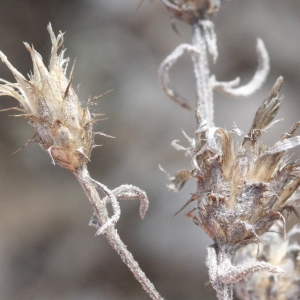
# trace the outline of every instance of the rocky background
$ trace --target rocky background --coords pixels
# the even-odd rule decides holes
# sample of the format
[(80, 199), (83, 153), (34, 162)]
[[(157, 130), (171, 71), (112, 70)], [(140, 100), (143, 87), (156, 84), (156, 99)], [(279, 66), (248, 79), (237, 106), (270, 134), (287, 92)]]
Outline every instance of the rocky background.
[[(205, 265), (206, 246), (213, 242), (182, 213), (172, 217), (195, 190), (194, 182), (189, 183), (179, 194), (170, 193), (166, 187), (167, 178), (158, 168), (159, 163), (171, 173), (183, 168), (189, 168), (189, 159), (169, 145), (175, 138), (187, 143), (182, 134), (182, 129), (192, 137), (195, 127), (194, 114), (184, 110), (169, 100), (161, 90), (157, 77), (157, 70), (162, 60), (180, 43), (191, 41), (190, 27), (177, 21), (178, 35), (172, 29), (168, 13), (159, 1), (122, 0), (54, 0), (48, 1), (0, 0), (0, 48), (19, 71), (27, 75), (32, 68), (30, 57), (22, 42), (31, 43), (47, 62), (51, 45), (46, 26), (51, 21), (55, 33), (66, 32), (65, 38), (66, 56), (76, 60), (73, 85), (79, 86), (79, 94), (82, 101), (110, 90), (115, 90), (99, 100), (93, 110), (98, 113), (104, 113), (108, 119), (99, 123), (95, 128), (117, 138), (111, 139), (100, 137), (96, 141), (103, 146), (94, 150), (89, 168), (93, 177), (111, 188), (127, 183), (133, 184), (145, 190), (150, 198), (150, 207), (144, 221), (139, 218), (137, 202), (121, 203), (122, 215), (117, 227), (121, 237), (159, 291), (167, 299), (216, 299), (215, 292), (208, 283), (207, 269)], [(95, 229), (87, 226), (92, 210), (74, 176), (58, 166), (53, 166), (49, 156), (33, 143), (15, 154), (12, 154), (33, 136), (33, 130), (23, 118), (9, 118), (10, 112), (2, 112), (0, 119), (0, 299), (5, 300), (35, 300), (39, 299), (74, 300), (116, 300), (123, 299), (140, 300), (149, 298), (102, 236), (94, 237)], [(282, 93), (286, 96), (278, 118), (286, 119), (268, 132), (263, 139), (270, 145), (300, 117), (300, 44), (300, 2), (296, 0), (237, 0), (224, 3), (215, 19), (219, 50), (219, 59), (213, 70), (219, 80), (230, 80), (240, 75), (243, 83), (250, 79), (256, 67), (255, 43), (258, 36), (264, 40), (271, 59), (271, 72), (267, 82), (261, 90), (248, 99), (232, 99), (216, 94), (215, 111), (216, 124), (231, 129), (235, 124), (247, 133), (256, 110), (279, 74), (285, 77)], [(172, 70), (172, 79), (178, 89), (194, 103), (195, 94), (191, 60), (184, 56)], [(4, 64), (0, 64), (0, 78), (13, 81), (13, 77)], [(0, 108), (16, 106), (14, 99), (1, 97)]]

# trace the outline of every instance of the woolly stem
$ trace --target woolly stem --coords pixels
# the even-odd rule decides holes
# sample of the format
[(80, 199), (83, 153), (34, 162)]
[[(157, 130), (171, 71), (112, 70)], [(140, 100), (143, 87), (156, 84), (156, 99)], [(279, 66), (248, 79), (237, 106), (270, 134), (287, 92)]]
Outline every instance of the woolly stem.
[(209, 78), (210, 75), (209, 72), (207, 49), (205, 37), (205, 31), (202, 23), (200, 22), (193, 25), (193, 46), (200, 52), (197, 54), (193, 54), (192, 59), (194, 67), (194, 73), (196, 80), (196, 95), (197, 99), (196, 110), (196, 120), (198, 125), (201, 125), (201, 123), (206, 122), (208, 126), (214, 126), (213, 117), (213, 93)]
[[(127, 249), (126, 245), (122, 241), (117, 231), (113, 226), (108, 226), (106, 230), (102, 232), (110, 244), (118, 254), (133, 274), (135, 278), (139, 281), (143, 288), (153, 300), (163, 300), (163, 299), (156, 290), (154, 286), (146, 276), (144, 272), (141, 269), (139, 265), (135, 260), (132, 255)], [(94, 212), (101, 226), (108, 223), (110, 219), (109, 220), (108, 212), (106, 207), (106, 203), (100, 197), (96, 189), (94, 182), (91, 178), (85, 165), (82, 169), (77, 169), (74, 173), (80, 183), (94, 210)], [(108, 191), (103, 191), (108, 194)]]

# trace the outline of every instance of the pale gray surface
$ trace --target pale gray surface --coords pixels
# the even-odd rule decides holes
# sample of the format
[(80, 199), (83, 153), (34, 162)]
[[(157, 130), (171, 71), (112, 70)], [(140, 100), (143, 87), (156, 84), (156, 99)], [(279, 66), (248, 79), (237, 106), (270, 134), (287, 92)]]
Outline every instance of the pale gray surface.
[[(137, 203), (121, 203), (122, 213), (118, 231), (146, 273), (166, 299), (215, 299), (215, 294), (211, 287), (206, 285), (208, 278), (205, 262), (206, 246), (212, 242), (183, 213), (173, 218), (172, 214), (188, 199), (190, 193), (196, 190), (191, 182), (178, 195), (167, 192), (165, 175), (158, 170), (158, 163), (171, 172), (190, 167), (188, 158), (171, 148), (170, 143), (174, 138), (186, 142), (181, 132), (182, 128), (192, 137), (195, 126), (193, 114), (183, 110), (168, 99), (161, 90), (157, 78), (157, 70), (160, 63), (180, 42), (190, 42), (190, 29), (180, 22), (176, 22), (180, 36), (172, 30), (167, 12), (159, 1), (145, 1), (137, 11), (140, 0), (47, 1), (1, 0), (0, 5), (0, 50), (4, 52), (19, 71), (26, 75), (31, 69), (30, 57), (22, 42), (32, 43), (47, 61), (50, 50), (50, 41), (46, 26), (50, 20), (55, 34), (60, 30), (66, 33), (65, 38), (66, 54), (72, 59), (77, 58), (74, 79), (75, 86), (80, 84), (79, 96), (84, 100), (113, 88), (113, 92), (99, 100), (95, 111), (104, 113), (109, 118), (96, 127), (117, 139), (98, 138), (98, 142), (104, 146), (94, 150), (89, 168), (94, 177), (112, 188), (125, 183), (134, 184), (145, 190), (150, 198), (150, 209), (144, 221), (139, 219)], [(0, 114), (0, 177), (0, 298), (4, 300), (31, 299), (85, 300), (149, 299), (103, 237), (94, 237), (95, 229), (86, 226), (92, 211), (74, 176), (58, 166), (53, 166), (49, 157), (38, 145), (32, 145), (13, 155), (32, 135), (33, 130), (24, 119), (8, 117), (9, 113)], [(230, 80), (240, 75), (243, 82), (250, 78), (256, 67), (255, 41), (258, 36), (264, 40), (271, 59), (271, 74), (263, 89), (248, 99), (230, 99), (216, 94), (216, 124), (231, 129), (234, 122), (245, 132), (250, 127), (254, 113), (278, 75), (286, 77), (283, 89), (285, 97), (279, 116), (286, 120), (270, 131), (265, 141), (272, 143), (300, 117), (299, 93), (300, 63), (299, 45), (300, 37), (300, 0), (240, 0), (224, 4), (215, 20), (219, 49), (219, 59), (214, 71), (219, 79)], [(179, 88), (192, 101), (195, 93), (190, 60), (185, 56), (172, 71), (172, 78)], [(4, 64), (0, 64), (0, 78), (14, 80)], [(14, 99), (2, 98), (0, 104), (3, 108), (15, 105)]]

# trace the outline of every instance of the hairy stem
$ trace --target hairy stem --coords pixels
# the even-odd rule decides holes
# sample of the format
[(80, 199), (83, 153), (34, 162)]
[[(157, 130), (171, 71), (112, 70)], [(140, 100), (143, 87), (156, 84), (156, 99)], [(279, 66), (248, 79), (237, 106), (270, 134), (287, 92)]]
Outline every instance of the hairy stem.
[(279, 274), (284, 272), (281, 268), (272, 265), (263, 261), (253, 261), (237, 265), (233, 265), (233, 261), (235, 254), (235, 249), (229, 245), (225, 245), (221, 246), (216, 244), (208, 247), (208, 254), (206, 263), (209, 269), (209, 275), (210, 281), (214, 289), (216, 290), (218, 299), (221, 300), (233, 300), (233, 283), (235, 283), (242, 280), (246, 277), (252, 274), (259, 272), (268, 272), (274, 274)]
[(192, 59), (194, 67), (194, 73), (196, 80), (196, 95), (197, 99), (196, 110), (196, 118), (198, 126), (205, 121), (209, 126), (213, 126), (213, 93), (209, 78), (209, 71), (207, 49), (203, 24), (200, 22), (193, 25), (193, 46), (198, 49), (199, 53), (192, 55)]
[[(139, 281), (143, 288), (149, 295), (152, 299), (157, 300), (161, 300), (163, 299), (156, 290), (154, 286), (147, 277), (133, 257), (131, 253), (127, 249), (126, 245), (122, 241), (117, 231), (113, 226), (108, 226), (106, 230), (102, 232), (110, 244), (116, 251), (118, 253), (122, 260), (128, 267), (133, 274), (135, 278)], [(94, 182), (91, 178), (85, 165), (83, 168), (77, 169), (74, 173), (80, 183), (92, 206), (99, 222), (101, 227), (109, 222), (108, 210), (107, 212), (106, 203), (100, 197), (96, 189)], [(102, 189), (104, 192), (108, 194), (109, 190)]]
[[(224, 257), (224, 253), (221, 251), (217, 251), (219, 250), (216, 245), (208, 247), (207, 265), (209, 269), (209, 273), (210, 281), (217, 294), (218, 299), (221, 300), (232, 300), (233, 294), (233, 287), (232, 283), (224, 283), (220, 280), (218, 272), (221, 271), (221, 264), (223, 263)], [(225, 256), (227, 260), (229, 259)]]

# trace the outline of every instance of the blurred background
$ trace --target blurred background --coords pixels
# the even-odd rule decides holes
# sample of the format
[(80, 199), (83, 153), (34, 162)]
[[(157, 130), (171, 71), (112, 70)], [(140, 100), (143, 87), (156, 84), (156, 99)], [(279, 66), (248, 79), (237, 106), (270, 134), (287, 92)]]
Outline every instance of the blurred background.
[[(158, 168), (159, 163), (171, 173), (190, 166), (189, 159), (171, 147), (170, 143), (177, 138), (187, 146), (182, 130), (192, 137), (195, 130), (194, 114), (184, 110), (168, 99), (161, 90), (156, 71), (162, 61), (179, 43), (191, 41), (190, 27), (176, 20), (177, 35), (172, 28), (168, 13), (159, 1), (121, 0), (54, 0), (48, 1), (0, 0), (0, 49), (21, 73), (28, 74), (32, 68), (30, 57), (22, 42), (32, 43), (47, 64), (51, 47), (47, 24), (51, 21), (54, 32), (65, 32), (66, 56), (76, 60), (73, 84), (79, 86), (79, 95), (83, 102), (89, 98), (113, 89), (111, 93), (98, 100), (93, 109), (95, 113), (104, 113), (108, 119), (99, 123), (95, 130), (116, 136), (116, 140), (97, 136), (97, 143), (103, 145), (94, 150), (89, 168), (92, 176), (112, 189), (122, 184), (133, 184), (145, 190), (150, 200), (150, 208), (144, 220), (139, 219), (139, 202), (121, 203), (122, 213), (117, 227), (121, 237), (161, 295), (167, 299), (216, 299), (215, 292), (208, 283), (207, 269), (205, 265), (206, 249), (212, 242), (183, 212), (175, 217), (171, 217), (186, 201), (195, 190), (195, 182), (189, 182), (179, 194), (170, 193), (166, 188), (167, 178)], [(59, 300), (86, 300), (149, 299), (127, 268), (102, 236), (94, 237), (95, 229), (87, 226), (92, 211), (90, 205), (74, 176), (58, 166), (52, 166), (50, 157), (35, 143), (14, 154), (34, 133), (25, 119), (9, 117), (10, 112), (2, 112), (0, 118), (0, 300), (54, 299)], [(243, 84), (250, 79), (257, 65), (255, 47), (257, 36), (264, 40), (271, 59), (271, 73), (264, 87), (254, 95), (246, 99), (231, 99), (215, 93), (215, 123), (232, 130), (234, 124), (247, 133), (256, 110), (279, 75), (285, 76), (283, 89), (284, 101), (279, 117), (285, 120), (265, 134), (264, 140), (270, 145), (300, 117), (300, 51), (300, 2), (296, 0), (237, 0), (223, 3), (220, 12), (214, 19), (218, 37), (219, 59), (213, 70), (219, 80), (231, 80), (240, 75)], [(191, 103), (195, 103), (195, 88), (190, 57), (184, 56), (172, 70), (171, 77), (175, 86)], [(5, 65), (0, 63), (0, 78), (15, 81)], [(15, 100), (2, 97), (0, 101), (1, 108), (16, 106)]]

